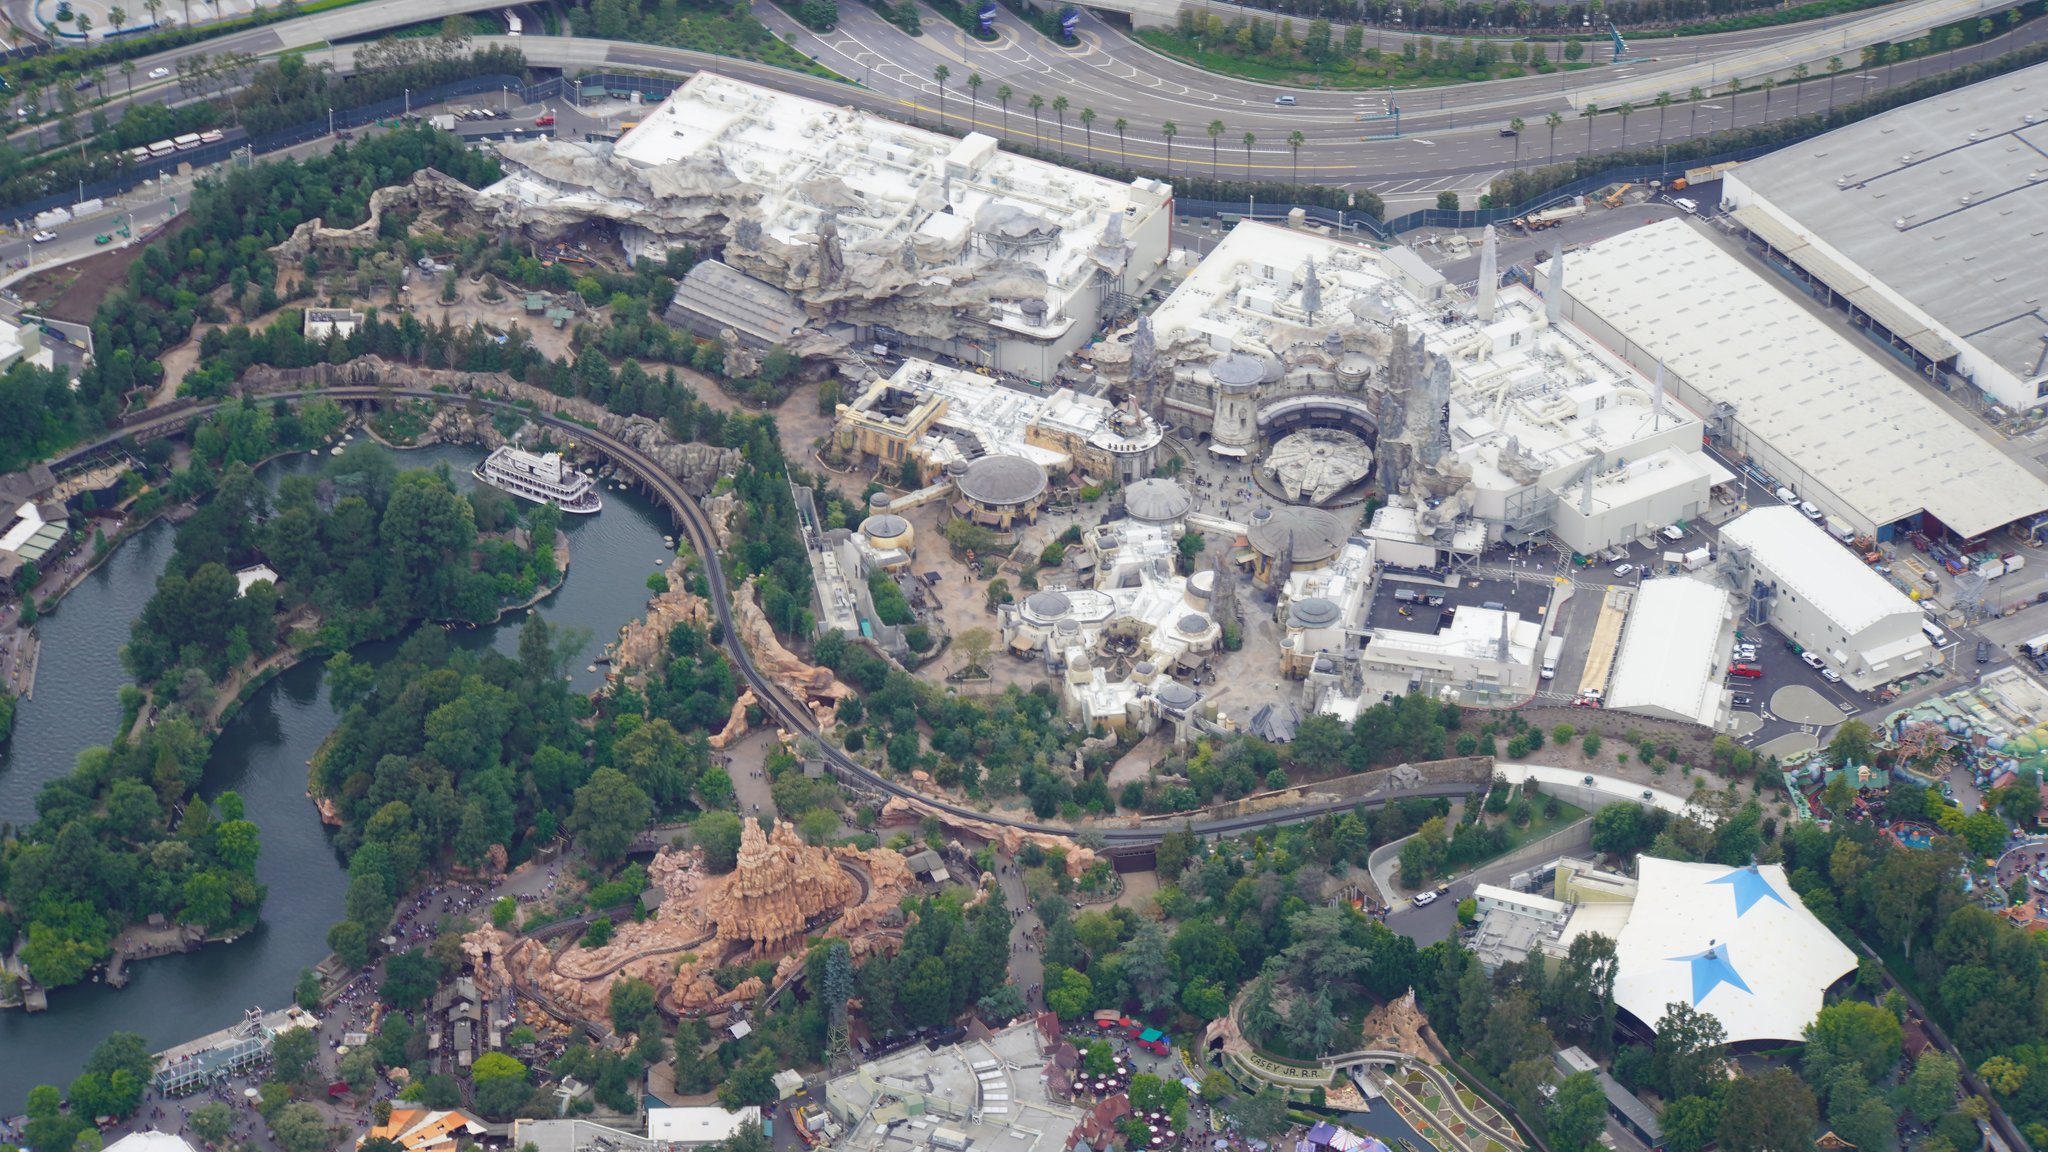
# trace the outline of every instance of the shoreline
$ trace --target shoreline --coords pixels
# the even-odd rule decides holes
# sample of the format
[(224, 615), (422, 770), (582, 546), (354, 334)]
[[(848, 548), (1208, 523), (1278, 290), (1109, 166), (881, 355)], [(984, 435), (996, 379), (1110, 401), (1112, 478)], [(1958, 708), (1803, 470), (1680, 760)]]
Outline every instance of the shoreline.
[[(128, 950), (122, 941), (136, 934), (149, 935), (154, 930), (144, 922), (125, 924), (114, 938), (109, 959), (94, 967), (89, 983), (104, 983), (119, 989), (130, 981), (129, 969), (144, 960), (199, 951), (209, 944), (232, 943), (263, 922), (260, 912), (253, 922), (224, 935), (202, 934), (178, 947), (166, 947), (159, 941)], [(259, 689), (307, 660), (335, 654), (319, 644), (295, 651), (282, 644), (277, 653), (257, 666), (248, 680), (237, 687), (231, 700), (208, 721), (209, 747)], [(531, 610), (565, 587), (573, 559), (567, 532), (558, 528), (554, 538), (557, 578), (516, 603), (501, 605), (491, 620), (475, 627), (490, 627), (503, 623), (510, 614)], [(167, 504), (146, 520), (127, 522), (94, 559), (52, 595), (51, 611), (90, 574), (109, 560), (121, 545), (157, 520), (196, 506)], [(24, 1008), (31, 1013), (48, 1010), (51, 989), (27, 983), (25, 970), (16, 964), (6, 969), (24, 977), (20, 996), (0, 1003), (0, 1009)], [(149, 719), (150, 707), (147, 699), (133, 721), (110, 739), (126, 740)], [(308, 450), (297, 449), (274, 454), (256, 463), (257, 469)], [(429, 624), (453, 625), (422, 619), (410, 621), (394, 631), (393, 636)], [(366, 434), (381, 447), (394, 453), (409, 450), (377, 438), (365, 428)], [(408, 446), (415, 449), (459, 442), (436, 438), (432, 442)], [(387, 636), (364, 639), (360, 645), (393, 638)]]

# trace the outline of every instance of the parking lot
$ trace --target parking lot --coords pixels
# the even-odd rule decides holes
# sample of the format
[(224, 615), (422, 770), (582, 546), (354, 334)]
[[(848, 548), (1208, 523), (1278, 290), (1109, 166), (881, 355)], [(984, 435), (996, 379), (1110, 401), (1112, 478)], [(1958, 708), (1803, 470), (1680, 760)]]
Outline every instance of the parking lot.
[[(1433, 634), (1447, 624), (1449, 615), (1458, 607), (1498, 606), (1519, 614), (1525, 620), (1540, 621), (1547, 611), (1553, 584), (1547, 576), (1507, 577), (1492, 575), (1457, 575), (1447, 584), (1432, 583), (1423, 579), (1390, 572), (1376, 585), (1374, 599), (1368, 614), (1368, 627)], [(1397, 599), (1398, 590), (1412, 590), (1417, 598), (1411, 603)], [(1441, 606), (1429, 606), (1428, 598), (1441, 597)]]

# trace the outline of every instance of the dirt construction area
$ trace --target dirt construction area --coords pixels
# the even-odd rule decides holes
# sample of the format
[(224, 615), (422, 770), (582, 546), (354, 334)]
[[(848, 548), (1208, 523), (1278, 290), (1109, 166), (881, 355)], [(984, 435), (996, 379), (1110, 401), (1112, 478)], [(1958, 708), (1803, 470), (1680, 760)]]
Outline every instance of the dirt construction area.
[[(48, 318), (90, 325), (99, 305), (113, 289), (126, 283), (129, 265), (143, 253), (146, 247), (138, 242), (106, 250), (75, 262), (27, 277), (15, 289), (22, 299), (39, 306)], [(168, 226), (171, 231), (182, 229), (189, 216), (180, 215)]]

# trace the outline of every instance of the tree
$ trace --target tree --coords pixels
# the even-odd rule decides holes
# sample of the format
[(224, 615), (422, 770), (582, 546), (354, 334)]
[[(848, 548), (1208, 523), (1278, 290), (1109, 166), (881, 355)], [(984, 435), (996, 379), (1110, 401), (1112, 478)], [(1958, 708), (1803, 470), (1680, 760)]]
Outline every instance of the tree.
[(1438, 192), (1436, 200), (1436, 208), (1441, 211), (1456, 212), (1460, 210), (1460, 196), (1456, 191), (1447, 190)]
[(1514, 168), (1519, 169), (1519, 151), (1521, 134), (1526, 129), (1526, 122), (1520, 117), (1513, 117), (1509, 122), (1508, 127), (1514, 138)]
[(1725, 1086), (1717, 1132), (1721, 1152), (1793, 1152), (1810, 1146), (1817, 1116), (1814, 1094), (1796, 1074), (1786, 1067), (1773, 1067), (1759, 1076), (1743, 1076)]
[(1145, 1011), (1152, 1012), (1172, 1003), (1177, 995), (1167, 933), (1158, 920), (1142, 917), (1123, 952), (1123, 970)]
[(1217, 119), (1209, 123), (1206, 130), (1212, 145), (1212, 180), (1217, 179), (1217, 147), (1221, 136), (1227, 130), (1223, 120)]
[(763, 1047), (742, 1061), (736, 1066), (717, 1092), (720, 1103), (731, 1112), (745, 1107), (772, 1104), (779, 1096), (772, 1078), (779, 1067), (774, 1049)]
[(1048, 963), (1044, 969), (1044, 997), (1047, 1007), (1063, 1020), (1076, 1019), (1091, 1009), (1093, 998), (1092, 983), (1086, 975), (1066, 966)]
[(424, 1002), (436, 989), (440, 976), (440, 965), (424, 949), (416, 948), (387, 957), (385, 964), (385, 978), (380, 988), (380, 996), (393, 1007), (409, 1008)]
[(1682, 1002), (1669, 1003), (1656, 1025), (1652, 1068), (1660, 1093), (1671, 1099), (1689, 1095), (1706, 1095), (1721, 1079), (1725, 1061), (1724, 1032), (1719, 1019)]
[(227, 1105), (219, 1101), (210, 1101), (193, 1110), (187, 1120), (188, 1126), (207, 1143), (218, 1144), (225, 1140), (233, 1128), (235, 1121), (234, 1113)]
[(1092, 126), (1098, 117), (1097, 113), (1090, 107), (1083, 107), (1079, 113), (1078, 118), (1084, 128), (1085, 138), (1084, 148), (1092, 161)]
[(1060, 153), (1064, 156), (1064, 125), (1065, 115), (1070, 105), (1068, 98), (1062, 94), (1054, 98), (1051, 104), (1058, 120), (1059, 144)]
[(1241, 1096), (1224, 1107), (1225, 1112), (1233, 1119), (1240, 1134), (1248, 1139), (1265, 1140), (1284, 1130), (1288, 1122), (1285, 1097), (1273, 1085), (1265, 1085), (1256, 1093)]
[(1560, 1152), (1579, 1152), (1593, 1147), (1604, 1129), (1607, 1111), (1605, 1094), (1593, 1072), (1578, 1072), (1569, 1076), (1560, 1084), (1546, 1111), (1545, 1118), (1552, 1146)]
[(1171, 154), (1173, 142), (1179, 131), (1176, 123), (1171, 120), (1163, 121), (1161, 129), (1166, 148), (1165, 158), (1166, 172), (1167, 177), (1171, 179)]
[(702, 814), (692, 824), (693, 839), (703, 852), (707, 869), (716, 875), (730, 872), (736, 865), (737, 855), (743, 835), (743, 823), (740, 817), (730, 812), (716, 811)]
[(316, 1063), (319, 1048), (318, 1037), (310, 1028), (299, 1027), (280, 1032), (274, 1039), (271, 1047), (272, 1075), (277, 1081), (295, 1085), (307, 1082), (311, 1075), (318, 1071)]
[(283, 1152), (322, 1152), (332, 1146), (332, 1134), (321, 1111), (313, 1105), (305, 1103), (293, 1103), (285, 1107), (271, 1120), (270, 1128)]
[(1768, 125), (1770, 118), (1770, 106), (1772, 95), (1777, 84), (1776, 79), (1766, 76), (1759, 85), (1765, 96), (1764, 122)]
[(615, 768), (606, 767), (595, 770), (587, 784), (576, 790), (571, 826), (578, 832), (585, 849), (594, 860), (607, 865), (616, 863), (651, 819), (652, 809), (647, 794)]
[(944, 103), (945, 95), (945, 85), (951, 74), (950, 69), (946, 64), (940, 63), (934, 68), (933, 75), (937, 84), (938, 102), (938, 110), (941, 130), (943, 130), (945, 123)]
[(1811, 1084), (1828, 1085), (1837, 1069), (1849, 1064), (1859, 1065), (1866, 1077), (1886, 1077), (1899, 1057), (1903, 1036), (1900, 1022), (1882, 1007), (1858, 1000), (1844, 1000), (1824, 1007), (1805, 1030), (1804, 1074)]
[(963, 672), (986, 672), (983, 662), (994, 646), (994, 636), (986, 627), (975, 627), (963, 631), (954, 637), (954, 646), (959, 649), (966, 660)]
[(1660, 1126), (1670, 1152), (1698, 1152), (1715, 1139), (1721, 1108), (1713, 1097), (1685, 1096), (1671, 1102), (1659, 1117)]
[(1252, 169), (1252, 149), (1257, 140), (1254, 133), (1248, 131), (1243, 134), (1241, 141), (1246, 157), (1246, 179), (1250, 180)]
[(1833, 763), (1843, 766), (1866, 765), (1871, 762), (1873, 743), (1873, 730), (1864, 721), (1850, 718), (1842, 723), (1829, 743), (1828, 752)]
[(1027, 106), (1032, 113), (1034, 125), (1033, 132), (1033, 138), (1034, 146), (1042, 137), (1040, 129), (1042, 111), (1045, 106), (1046, 102), (1042, 95), (1033, 93), (1027, 100)]
[(1627, 122), (1629, 117), (1636, 110), (1632, 102), (1624, 102), (1615, 109), (1621, 119), (1622, 128), (1621, 141), (1624, 148), (1627, 144)]
[(1000, 84), (995, 92), (1002, 109), (1002, 134), (1007, 137), (1007, 106), (1015, 91), (1007, 84)]
[[(1588, 127), (1587, 150), (1591, 152), (1594, 122), (1593, 118), (1597, 115), (1599, 110), (1594, 102), (1588, 101), (1580, 111), (1581, 118), (1585, 119)], [(1573, 41), (1573, 46), (1577, 45), (1578, 41)]]
[(970, 116), (970, 123), (976, 122), (978, 115), (978, 93), (985, 82), (979, 71), (971, 71), (965, 82), (970, 90), (971, 109)]
[(1119, 155), (1121, 167), (1128, 167), (1126, 148), (1126, 133), (1130, 124), (1126, 118), (1118, 117), (1113, 124), (1113, 128), (1119, 139)]
[(654, 1014), (656, 1003), (656, 991), (650, 983), (634, 978), (624, 978), (613, 983), (609, 993), (609, 1014), (615, 1031), (621, 1035), (639, 1032), (646, 1028), (650, 1016)]
[(1548, 140), (1549, 162), (1555, 163), (1555, 134), (1557, 129), (1564, 122), (1564, 118), (1560, 112), (1552, 111), (1545, 116), (1544, 122), (1548, 132)]
[(1291, 173), (1290, 182), (1298, 185), (1298, 166), (1300, 150), (1306, 144), (1306, 135), (1298, 129), (1290, 132), (1287, 138), (1287, 143), (1291, 153)]
[(1268, 967), (1254, 982), (1247, 996), (1238, 1018), (1248, 1038), (1256, 1044), (1270, 1037), (1280, 1021), (1275, 1001), (1276, 984), (1274, 971)]
[(1905, 1103), (1910, 1110), (1925, 1123), (1932, 1124), (1952, 1107), (1960, 1081), (1958, 1064), (1954, 1059), (1931, 1047), (1922, 1052), (1905, 1084)]
[(1000, 1024), (1005, 1023), (1022, 1015), (1030, 1009), (1014, 985), (1006, 982), (997, 986), (977, 1000), (977, 1007), (984, 1018)]

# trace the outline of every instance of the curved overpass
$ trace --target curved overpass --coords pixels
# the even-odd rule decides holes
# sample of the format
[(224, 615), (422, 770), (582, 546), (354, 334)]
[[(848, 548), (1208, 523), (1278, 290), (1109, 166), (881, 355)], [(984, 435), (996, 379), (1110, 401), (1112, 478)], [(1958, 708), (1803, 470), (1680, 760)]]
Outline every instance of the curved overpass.
[[(708, 517), (683, 485), (637, 448), (583, 424), (492, 396), (352, 384), (325, 388), (251, 394), (250, 399), (294, 401), (320, 397), (346, 403), (380, 402), (395, 398), (438, 403), (473, 400), (486, 408), (510, 412), (567, 433), (628, 471), (670, 509), (700, 557), (715, 557), (721, 552)], [(757, 668), (739, 636), (723, 565), (705, 564), (712, 608), (722, 628), (728, 657), (778, 725), (812, 737), (838, 778), (888, 795), (918, 802), (962, 819), (1058, 836), (1073, 836), (1075, 828), (989, 814), (907, 787), (866, 766), (820, 735), (810, 710)], [(1206, 836), (1224, 836), (1255, 828), (1302, 821), (1364, 805), (1377, 806), (1392, 799), (1465, 795), (1470, 785), (1452, 781), (1393, 792), (1368, 800), (1336, 800), (1250, 815), (1181, 822), (1157, 821), (1160, 827), (1098, 828), (1100, 834), (1111, 849), (1140, 849), (1158, 843), (1166, 832), (1184, 829)], [(77, 449), (55, 462), (82, 457), (126, 439), (146, 440), (182, 429), (221, 406), (209, 403), (169, 411)]]

